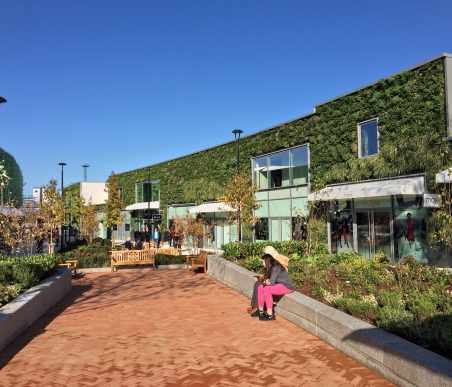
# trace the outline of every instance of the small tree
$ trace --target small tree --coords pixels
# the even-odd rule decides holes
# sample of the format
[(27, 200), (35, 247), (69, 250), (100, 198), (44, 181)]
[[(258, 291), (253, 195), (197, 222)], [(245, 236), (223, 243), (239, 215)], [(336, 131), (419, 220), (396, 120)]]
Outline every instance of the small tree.
[(242, 238), (241, 228), (243, 223), (254, 223), (258, 221), (259, 217), (253, 215), (253, 211), (258, 209), (262, 206), (255, 201), (255, 193), (259, 190), (254, 186), (252, 184), (250, 178), (237, 172), (233, 179), (227, 184), (225, 194), (217, 199), (230, 207), (235, 211), (226, 218), (231, 225), (235, 221), (237, 221), (237, 242), (241, 242)]
[(68, 223), (79, 228), (80, 228), (80, 224), (83, 213), (85, 209), (85, 200), (82, 196), (75, 194), (71, 192), (67, 192), (65, 196), (67, 210), (66, 212), (68, 220)]
[(429, 217), (429, 231), (428, 240), (430, 245), (433, 246), (441, 243), (449, 249), (452, 248), (452, 173), (452, 151), (449, 143), (442, 145), (440, 156), (441, 164), (437, 166), (439, 172), (447, 171), (443, 181), (436, 181), (433, 185), (433, 189), (439, 196), (441, 204), (441, 208), (433, 209)]
[(43, 199), (40, 205), (40, 213), (43, 218), (44, 222), (48, 224), (51, 228), (50, 236), (51, 240), (50, 241), (53, 245), (53, 230), (59, 225), (66, 225), (65, 212), (66, 208), (66, 204), (62, 198), (56, 187), (57, 187), (57, 181), (52, 179), (47, 186), (43, 189)]
[(190, 254), (195, 255), (199, 253), (199, 248), (202, 244), (203, 240), (210, 234), (214, 226), (213, 222), (207, 224), (205, 221), (203, 216), (192, 217), (188, 211), (184, 216), (178, 216), (173, 218), (176, 238), (182, 242), (180, 243), (188, 248)]
[[(125, 215), (121, 215), (121, 211), (125, 209), (125, 206), (121, 199), (119, 184), (118, 180), (114, 172), (112, 172), (108, 179), (106, 183), (106, 187), (104, 191), (108, 193), (108, 199), (105, 200), (105, 205), (103, 209), (104, 214), (105, 214), (101, 221), (107, 228), (112, 229), (116, 225), (120, 225), (125, 217)], [(112, 246), (116, 245), (115, 244), (114, 234), (111, 233)]]
[(10, 179), (10, 178), (8, 175), (4, 166), (4, 161), (3, 159), (0, 163), (0, 189), (1, 201), (1, 205), (5, 204), (4, 203), (4, 196), (3, 198), (4, 193), (3, 192), (4, 188)]
[(81, 222), (84, 233), (87, 235), (89, 243), (92, 245), (94, 232), (99, 224), (99, 220), (97, 218), (95, 211), (95, 207), (92, 201), (92, 197), (90, 197), (88, 204), (84, 209)]

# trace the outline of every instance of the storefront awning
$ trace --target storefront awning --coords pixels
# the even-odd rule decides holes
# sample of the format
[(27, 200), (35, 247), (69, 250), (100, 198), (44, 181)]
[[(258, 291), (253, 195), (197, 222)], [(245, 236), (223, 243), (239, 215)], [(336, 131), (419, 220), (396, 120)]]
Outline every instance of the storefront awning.
[(212, 203), (204, 203), (198, 206), (194, 207), (189, 210), (190, 213), (204, 213), (209, 212), (207, 213), (216, 212), (221, 212), (236, 211), (224, 203), (218, 202), (214, 202)]
[(379, 197), (384, 196), (405, 194), (406, 195), (421, 195), (426, 192), (425, 185), (425, 177), (417, 175), (409, 177), (381, 180), (371, 180), (355, 183), (347, 183), (329, 186), (317, 192), (308, 195), (308, 201), (315, 201), (340, 200), (355, 198), (372, 197)]
[(151, 209), (159, 209), (159, 201), (152, 201), (154, 202), (149, 202), (149, 208), (148, 206), (148, 202), (138, 203), (133, 204), (126, 207), (125, 210), (131, 211), (136, 210), (147, 210), (148, 208)]
[(439, 183), (452, 183), (452, 168), (449, 168), (444, 171), (440, 172), (441, 173), (436, 174), (436, 182)]

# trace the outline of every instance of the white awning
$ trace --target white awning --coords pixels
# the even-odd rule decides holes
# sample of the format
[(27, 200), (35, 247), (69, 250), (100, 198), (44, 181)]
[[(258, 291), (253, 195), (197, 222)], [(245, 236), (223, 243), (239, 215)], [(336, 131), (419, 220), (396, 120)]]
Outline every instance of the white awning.
[(418, 176), (381, 180), (371, 180), (355, 183), (347, 183), (328, 186), (318, 192), (312, 193), (308, 195), (308, 201), (322, 201), (369, 197), (375, 197), (404, 194), (409, 195), (420, 195), (426, 192), (424, 176)]
[(222, 212), (236, 211), (224, 203), (220, 202), (213, 202), (211, 203), (204, 203), (198, 206), (192, 208), (188, 211), (191, 213)]
[(159, 209), (159, 201), (152, 201), (154, 202), (149, 202), (149, 208), (148, 206), (148, 202), (138, 203), (133, 204), (126, 207), (125, 210), (131, 211), (134, 210), (147, 210), (148, 208), (151, 209)]
[(440, 172), (441, 173), (436, 174), (436, 182), (439, 183), (452, 183), (452, 168), (449, 168), (444, 171)]

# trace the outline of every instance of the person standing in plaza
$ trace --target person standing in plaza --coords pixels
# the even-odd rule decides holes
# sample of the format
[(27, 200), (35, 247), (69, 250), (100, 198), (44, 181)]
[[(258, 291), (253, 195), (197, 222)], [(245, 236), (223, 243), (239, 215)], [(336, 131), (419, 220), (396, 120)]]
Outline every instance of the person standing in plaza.
[(140, 236), (140, 231), (139, 233), (138, 229), (135, 229), (134, 236), (134, 241), (137, 242), (137, 240)]
[(175, 247), (175, 231), (174, 226), (171, 226), (169, 231), (170, 239), (169, 243), (170, 247)]
[(160, 232), (158, 228), (156, 226), (155, 229), (153, 233), (153, 239), (155, 243), (155, 248), (158, 248), (159, 246), (160, 236)]

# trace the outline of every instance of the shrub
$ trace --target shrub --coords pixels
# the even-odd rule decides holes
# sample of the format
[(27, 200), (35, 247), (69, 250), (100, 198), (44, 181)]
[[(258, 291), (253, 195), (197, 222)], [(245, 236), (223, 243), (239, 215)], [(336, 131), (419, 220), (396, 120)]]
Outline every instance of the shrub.
[(435, 296), (430, 294), (421, 294), (417, 292), (412, 292), (409, 296), (407, 303), (407, 308), (414, 316), (417, 321), (421, 322), (429, 318), (433, 317), (437, 312), (437, 307), (436, 303)]
[(260, 256), (253, 256), (255, 257), (250, 257), (245, 260), (241, 265), (249, 270), (254, 272), (257, 273), (262, 267), (262, 261)]
[(107, 256), (103, 255), (90, 255), (92, 256), (88, 256), (81, 258), (77, 258), (77, 267), (81, 269), (86, 268), (93, 268), (110, 267), (111, 263), (111, 258)]
[(155, 257), (155, 264), (158, 265), (183, 264), (187, 263), (186, 262), (186, 256), (178, 255), (180, 256), (174, 255), (165, 254), (161, 253), (163, 254), (156, 254)]
[(336, 304), (338, 309), (348, 313), (355, 317), (363, 319), (370, 318), (375, 312), (375, 307), (371, 301), (365, 300), (359, 300), (352, 298), (336, 298)]
[(401, 294), (396, 290), (391, 291), (385, 290), (384, 290), (380, 292), (379, 297), (379, 304), (383, 307), (387, 307), (385, 306), (392, 308), (392, 309), (401, 310), (405, 309), (405, 303), (402, 298)]
[(392, 308), (389, 306), (385, 306), (378, 310), (378, 317), (376, 323), (377, 327), (381, 328), (389, 332), (400, 335), (402, 333), (404, 333), (402, 337), (406, 337), (405, 334), (407, 331), (408, 327), (412, 325), (414, 318), (413, 314), (408, 311), (397, 309)]
[[(272, 246), (280, 253), (289, 257), (294, 254), (299, 259), (306, 256), (307, 244), (305, 241), (299, 241), (289, 240), (291, 241), (275, 242), (277, 241), (241, 243), (231, 242), (222, 246), (221, 248), (224, 252), (222, 256), (225, 259), (233, 261), (240, 259), (245, 259), (256, 256), (262, 256), (264, 248), (267, 246)], [(328, 253), (328, 249), (327, 245), (322, 243), (311, 249), (313, 255), (324, 255)]]
[(17, 283), (21, 284), (23, 288), (28, 288), (33, 286), (56, 271), (58, 267), (59, 259), (56, 255), (40, 255), (33, 255), (18, 257), (10, 257), (0, 262), (0, 283), (4, 285)]
[(80, 246), (87, 245), (87, 243), (85, 239), (77, 239), (73, 241), (66, 241), (65, 250), (66, 251), (70, 251), (75, 249)]
[(2, 306), (6, 304), (10, 301), (14, 299), (19, 295), (21, 290), (21, 286), (19, 284), (15, 284), (13, 285), (0, 285), (0, 306)]

